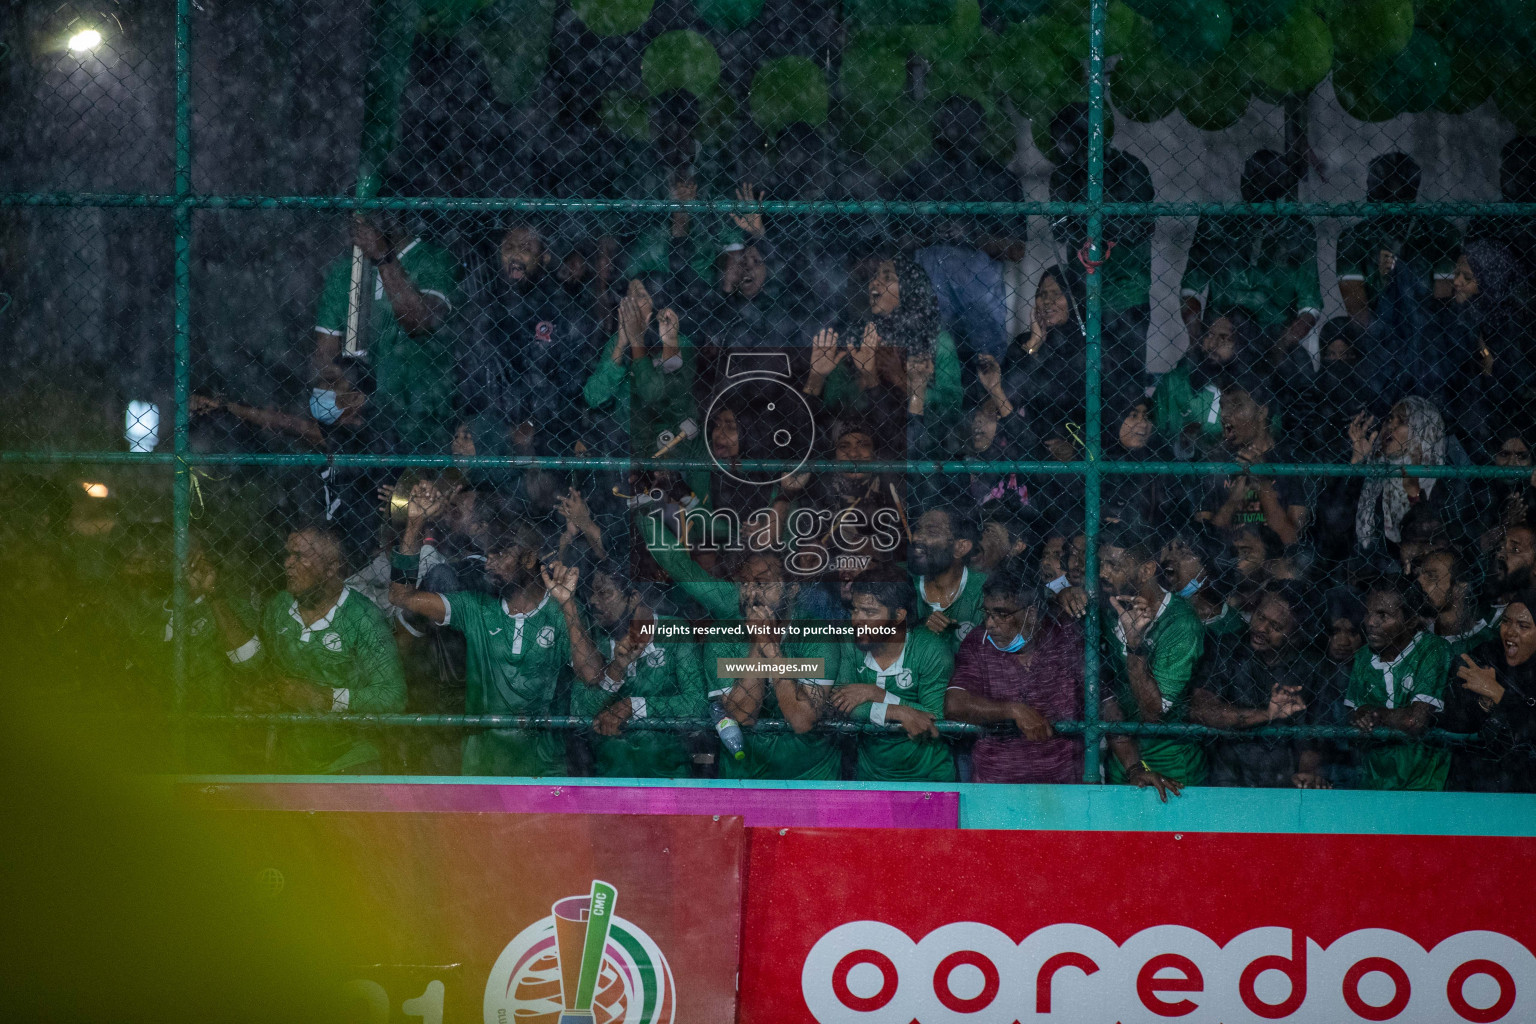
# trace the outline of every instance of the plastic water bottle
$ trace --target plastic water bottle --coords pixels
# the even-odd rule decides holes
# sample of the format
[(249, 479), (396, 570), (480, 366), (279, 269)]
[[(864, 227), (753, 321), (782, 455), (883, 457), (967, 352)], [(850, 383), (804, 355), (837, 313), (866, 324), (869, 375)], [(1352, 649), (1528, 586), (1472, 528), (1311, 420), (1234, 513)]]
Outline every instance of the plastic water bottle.
[(735, 759), (739, 761), (744, 759), (746, 755), (744, 734), (739, 723), (727, 714), (719, 700), (715, 700), (710, 704), (716, 730), (722, 743)]

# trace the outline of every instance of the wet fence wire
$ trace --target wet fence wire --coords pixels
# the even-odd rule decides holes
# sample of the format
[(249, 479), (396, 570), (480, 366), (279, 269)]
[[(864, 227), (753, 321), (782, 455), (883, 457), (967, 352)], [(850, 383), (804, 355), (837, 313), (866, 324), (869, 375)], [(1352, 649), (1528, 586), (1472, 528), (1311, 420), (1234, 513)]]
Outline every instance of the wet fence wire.
[[(1464, 654), (1516, 687), (1497, 629), (1531, 574), (1531, 226), (1536, 215), (1536, 31), (1502, 0), (1453, 5), (1402, 0), (916, 0), (801, 4), (780, 0), (304, 0), (239, 12), (182, 0), (175, 8), (10, 10), (3, 54), (11, 190), (0, 195), (0, 327), (7, 339), (2, 487), (29, 667), (94, 712), (169, 711), (184, 727), (176, 763), (192, 769), (791, 777), (1121, 779), (1143, 773), (1232, 784), (1471, 786), (1520, 776), (1521, 743), (1457, 673)], [(777, 659), (806, 664), (754, 672), (725, 664)]]

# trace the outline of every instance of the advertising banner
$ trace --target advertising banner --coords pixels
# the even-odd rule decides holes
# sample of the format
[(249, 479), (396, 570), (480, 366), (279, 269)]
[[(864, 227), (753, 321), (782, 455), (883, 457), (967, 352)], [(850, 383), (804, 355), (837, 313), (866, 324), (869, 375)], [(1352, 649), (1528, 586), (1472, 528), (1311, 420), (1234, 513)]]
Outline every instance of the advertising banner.
[(306, 958), (323, 960), (351, 1006), (347, 1018), (367, 1023), (484, 1021), (488, 1024), (679, 1024), (734, 1019), (745, 833), (738, 818), (697, 817), (241, 811), (209, 813), (211, 827), (237, 838), (234, 877), (254, 882), (271, 910), (264, 935), (283, 934), (287, 944), (312, 944)]
[(1261, 1024), (1278, 1020), (1318, 1024), (1377, 1020), (1421, 1024), (1536, 1021), (1536, 888), (1529, 881), (1536, 840), (1526, 838), (1129, 832), (802, 830), (751, 830), (742, 967), (741, 1024), (1008, 1024), (1012, 1022)]

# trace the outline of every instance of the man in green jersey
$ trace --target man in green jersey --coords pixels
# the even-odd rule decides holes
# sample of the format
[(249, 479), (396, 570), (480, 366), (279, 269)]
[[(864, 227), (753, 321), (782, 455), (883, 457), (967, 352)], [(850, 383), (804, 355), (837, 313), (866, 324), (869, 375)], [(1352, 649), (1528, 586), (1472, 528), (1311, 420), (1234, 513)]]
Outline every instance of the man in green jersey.
[(952, 654), (957, 651), (962, 641), (983, 620), (982, 593), (986, 575), (968, 567), (979, 540), (974, 522), (950, 506), (942, 506), (924, 513), (913, 526), (912, 540), (908, 548), (908, 560), (917, 594), (917, 618), (931, 632), (945, 639)]
[[(1343, 229), (1337, 246), (1336, 269), (1340, 295), (1350, 317), (1362, 328), (1369, 326), (1379, 298), (1386, 284), (1399, 269), (1419, 279), (1423, 293), (1439, 300), (1449, 299), (1460, 245), (1459, 232), (1449, 220), (1439, 217), (1423, 217), (1401, 214), (1384, 214), (1365, 218)], [(1367, 165), (1367, 202), (1412, 204), (1417, 201), (1422, 173), (1416, 161), (1403, 152), (1378, 155)]]
[(1422, 555), (1414, 562), (1413, 577), (1434, 618), (1431, 630), (1450, 645), (1452, 665), (1459, 665), (1460, 657), (1494, 637), (1495, 627), (1489, 624), (1488, 617), (1478, 613), (1473, 572), (1464, 555), (1451, 547)]
[[(462, 633), (466, 644), (466, 710), (468, 714), (553, 715), (568, 665), (582, 683), (595, 686), (605, 668), (579, 615), (575, 595), (580, 571), (554, 562), (540, 566), (541, 535), (528, 523), (503, 519), (486, 527), (486, 578), (500, 588), (496, 595), (472, 591), (438, 594), (416, 589), (407, 581), (414, 578), (419, 551), (401, 549), (394, 558), (395, 577), (390, 588), (390, 603)], [(547, 730), (497, 729), (470, 734), (463, 745), (464, 775), (541, 776), (565, 774), (566, 762), (563, 737)], [(426, 515), (413, 494), (407, 515)]]
[[(744, 725), (748, 752), (744, 760), (723, 759), (720, 777), (764, 779), (837, 779), (841, 757), (833, 735), (811, 731), (827, 708), (827, 691), (837, 677), (839, 646), (832, 638), (788, 639), (785, 625), (792, 622), (801, 627), (828, 626), (795, 613), (800, 586), (788, 580), (781, 559), (771, 551), (749, 554), (737, 572), (738, 618), (753, 628), (750, 641), (710, 641), (704, 652), (705, 673), (712, 681), (709, 696), (720, 701), (726, 713)], [(792, 660), (821, 662), (819, 673), (722, 675), (720, 671), (725, 660), (763, 662)], [(759, 721), (787, 722), (790, 731), (753, 729)]]
[[(1159, 583), (1159, 564), (1152, 550), (1123, 527), (1111, 527), (1101, 534), (1099, 575), (1103, 590), (1116, 616), (1105, 640), (1111, 688), (1101, 704), (1104, 720), (1148, 723), (1183, 722), (1189, 719), (1192, 677), (1204, 650), (1204, 627), (1186, 599), (1164, 590)], [(1205, 749), (1197, 742), (1116, 735), (1110, 741), (1115, 757), (1109, 761), (1108, 781), (1156, 788), (1164, 802), (1169, 791), (1177, 794), (1183, 785), (1202, 783), (1206, 773)]]
[[(1417, 736), (1430, 726), (1436, 714), (1443, 710), (1450, 664), (1450, 646), (1444, 639), (1421, 629), (1422, 595), (1403, 577), (1387, 577), (1373, 584), (1366, 594), (1364, 629), (1366, 644), (1354, 657), (1345, 703), (1352, 723), (1365, 732), (1378, 728), (1392, 728)], [(1369, 789), (1443, 790), (1450, 765), (1448, 750), (1411, 743), (1389, 743), (1370, 748), (1364, 758), (1362, 786)]]
[[(409, 447), (445, 448), (449, 442), (454, 384), (454, 353), (449, 332), (442, 329), (458, 298), (459, 263), (450, 252), (407, 231), (397, 215), (386, 213), (377, 226), (361, 216), (352, 223), (352, 241), (368, 262), (362, 285), (373, 293), (365, 351), (343, 351), (351, 301), (352, 256), (350, 252), (333, 262), (328, 270), (318, 308), (314, 332), (316, 369), (324, 380), (335, 374), (334, 367), (341, 358), (365, 359), (373, 378), (373, 402), (376, 427)], [(335, 396), (318, 395), (321, 405), (335, 402)]]
[[(1203, 312), (1245, 309), (1281, 356), (1307, 336), (1318, 321), (1322, 307), (1317, 266), (1317, 241), (1314, 226), (1300, 218), (1279, 215), (1247, 216), (1221, 216), (1200, 218), (1181, 283), (1183, 317), (1194, 345), (1205, 329)], [(1283, 202), (1290, 198), (1297, 178), (1286, 157), (1263, 149), (1246, 161), (1239, 186), (1244, 203)]]
[(690, 774), (691, 755), (687, 739), (679, 733), (624, 729), (627, 721), (649, 717), (703, 719), (707, 714), (706, 684), (698, 645), (686, 638), (662, 639), (655, 636), (656, 614), (639, 589), (612, 565), (602, 564), (589, 574), (588, 604), (596, 624), (594, 642), (607, 663), (595, 686), (578, 687), (573, 695), (572, 714), (594, 718), (596, 774), (607, 777), (684, 778)]
[(865, 734), (859, 738), (856, 778), (861, 781), (954, 781), (957, 777), (951, 752), (934, 724), (944, 717), (944, 698), (953, 669), (953, 656), (945, 642), (927, 629), (909, 627), (912, 587), (906, 582), (857, 580), (852, 585), (851, 622), (856, 631), (854, 642), (843, 645), (831, 704), (856, 721), (880, 725), (900, 723), (907, 735)]
[[(266, 604), (258, 634), (231, 652), (229, 660), (248, 669), (258, 669), (276, 682), (278, 700), (288, 707), (304, 711), (376, 713), (400, 712), (405, 708), (406, 690), (403, 671), (390, 628), (375, 605), (347, 587), (340, 538), (321, 527), (297, 529), (286, 540), (284, 570), (287, 587)], [(300, 729), (287, 744), (283, 760), (296, 770), (320, 773), (375, 773), (382, 769), (378, 749), (366, 739), (355, 739), (334, 729), (304, 730)]]

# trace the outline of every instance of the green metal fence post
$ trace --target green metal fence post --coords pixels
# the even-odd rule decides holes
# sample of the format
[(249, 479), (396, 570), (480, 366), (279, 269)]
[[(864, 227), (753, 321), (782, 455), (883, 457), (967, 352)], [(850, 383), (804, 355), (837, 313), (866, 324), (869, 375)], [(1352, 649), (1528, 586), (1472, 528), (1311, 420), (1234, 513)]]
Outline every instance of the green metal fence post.
[(184, 732), (182, 722), (187, 696), (187, 641), (188, 601), (186, 574), (189, 546), (190, 495), (192, 466), (185, 460), (189, 451), (188, 434), (190, 378), (190, 242), (192, 207), (190, 115), (190, 30), (191, 0), (177, 0), (175, 70), (174, 190), (177, 200), (174, 210), (175, 251), (174, 270), (174, 341), (173, 520), (174, 548), (172, 618), (174, 709), (177, 717), (176, 728), (179, 749)]
[[(1099, 744), (1103, 734), (1099, 718), (1100, 684), (1099, 640), (1101, 627), (1098, 600), (1098, 534), (1100, 510), (1100, 372), (1102, 316), (1102, 283), (1099, 275), (1086, 267), (1086, 385), (1084, 454), (1088, 464), (1084, 475), (1085, 585), (1088, 597), (1084, 658), (1085, 782), (1097, 782), (1100, 778)], [(1108, 0), (1092, 0), (1090, 8), (1088, 197), (1088, 257), (1091, 262), (1102, 258), (1104, 143), (1104, 38)]]

